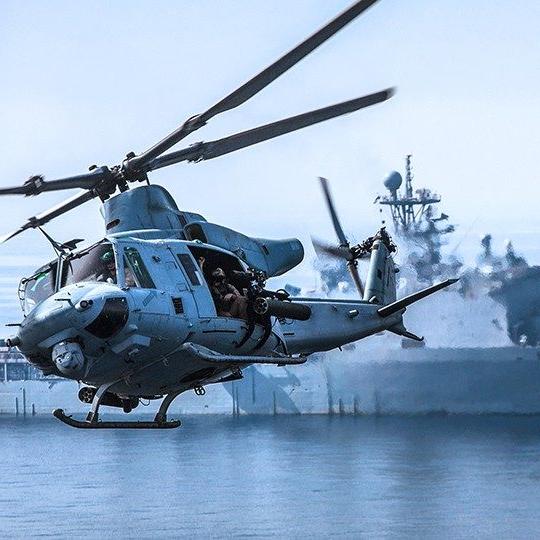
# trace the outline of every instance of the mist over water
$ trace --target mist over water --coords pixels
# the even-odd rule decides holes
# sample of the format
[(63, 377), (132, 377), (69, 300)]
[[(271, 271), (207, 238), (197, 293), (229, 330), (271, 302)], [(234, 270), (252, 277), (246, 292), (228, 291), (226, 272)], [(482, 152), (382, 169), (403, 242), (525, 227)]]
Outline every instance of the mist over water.
[(435, 348), (444, 347), (495, 347), (512, 346), (507, 334), (506, 315), (504, 307), (497, 303), (486, 295), (475, 298), (465, 298), (451, 287), (450, 290), (440, 292), (430, 297), (424, 299), (410, 307), (403, 316), (407, 328), (421, 336), (425, 336), (427, 346)]

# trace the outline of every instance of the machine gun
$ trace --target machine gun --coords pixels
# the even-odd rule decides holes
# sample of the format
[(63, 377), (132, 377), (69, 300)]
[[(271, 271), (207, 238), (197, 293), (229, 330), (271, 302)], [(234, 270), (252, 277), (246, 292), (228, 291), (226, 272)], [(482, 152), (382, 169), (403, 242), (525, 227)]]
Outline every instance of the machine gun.
[(290, 294), (282, 289), (271, 291), (265, 288), (266, 282), (266, 273), (251, 268), (247, 271), (233, 271), (232, 275), (236, 282), (245, 290), (248, 301), (247, 307), (248, 327), (246, 333), (242, 339), (236, 346), (238, 348), (242, 347), (252, 335), (257, 323), (262, 324), (265, 331), (254, 349), (258, 349), (264, 345), (271, 333), (272, 327), (271, 317), (273, 316), (281, 320), (289, 319), (305, 321), (311, 317), (311, 309), (306, 305), (289, 302)]

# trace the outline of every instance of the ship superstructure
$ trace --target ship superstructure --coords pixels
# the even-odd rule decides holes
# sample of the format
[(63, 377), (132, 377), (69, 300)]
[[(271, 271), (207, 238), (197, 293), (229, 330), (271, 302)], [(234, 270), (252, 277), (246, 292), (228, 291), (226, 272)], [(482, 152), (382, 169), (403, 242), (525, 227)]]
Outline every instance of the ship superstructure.
[(437, 206), (441, 201), (441, 196), (426, 188), (414, 189), (413, 182), (412, 155), (406, 155), (406, 174), (404, 187), (402, 175), (396, 171), (392, 171), (383, 182), (388, 191), (388, 195), (378, 196), (376, 200), (379, 204), (383, 213), (384, 206), (390, 210), (395, 234), (401, 240), (407, 257), (402, 263), (415, 269), (417, 281), (431, 283), (438, 279), (457, 274), (461, 266), (460, 262), (456, 257), (443, 255), (442, 248), (446, 243), (446, 236), (455, 231), (455, 225), (448, 223), (449, 217), (446, 213), (438, 212)]
[(540, 267), (529, 266), (525, 258), (515, 252), (512, 242), (506, 240), (506, 250), (503, 256), (497, 255), (492, 246), (492, 236), (488, 233), (481, 238), (481, 252), (474, 267), (464, 268), (457, 257), (443, 254), (442, 248), (446, 242), (445, 237), (455, 231), (455, 226), (448, 223), (448, 215), (442, 212), (437, 216), (436, 205), (441, 202), (441, 197), (425, 188), (413, 189), (412, 155), (406, 155), (405, 189), (400, 190), (403, 182), (400, 173), (393, 171), (383, 182), (390, 194), (376, 198), (382, 210), (389, 207), (396, 235), (403, 240), (406, 254), (405, 265), (414, 269), (418, 281), (431, 283), (450, 275), (461, 274), (461, 295), (468, 300), (477, 299), (483, 296), (492, 298), (505, 309), (508, 338), (516, 345), (538, 345), (540, 341)]

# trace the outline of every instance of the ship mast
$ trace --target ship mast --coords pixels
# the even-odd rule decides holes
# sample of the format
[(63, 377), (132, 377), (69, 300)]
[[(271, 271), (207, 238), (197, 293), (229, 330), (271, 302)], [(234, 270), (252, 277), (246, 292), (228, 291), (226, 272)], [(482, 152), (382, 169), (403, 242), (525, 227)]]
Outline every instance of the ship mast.
[(405, 236), (419, 224), (426, 213), (430, 214), (430, 205), (441, 202), (440, 196), (433, 193), (427, 189), (420, 189), (416, 190), (416, 196), (414, 195), (412, 182), (414, 177), (412, 170), (412, 154), (406, 155), (406, 177), (404, 193), (399, 191), (403, 181), (401, 174), (397, 171), (393, 171), (384, 182), (385, 187), (389, 190), (390, 194), (379, 198), (379, 204), (390, 207), (395, 233)]

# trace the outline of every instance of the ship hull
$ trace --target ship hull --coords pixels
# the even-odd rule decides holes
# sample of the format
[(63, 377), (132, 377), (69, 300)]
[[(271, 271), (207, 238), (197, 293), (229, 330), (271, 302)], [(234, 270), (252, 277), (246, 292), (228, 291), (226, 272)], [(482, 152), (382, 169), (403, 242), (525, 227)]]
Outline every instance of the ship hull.
[[(208, 386), (205, 396), (197, 396), (192, 392), (184, 393), (171, 407), (171, 414), (350, 414), (383, 415), (450, 414), (540, 414), (540, 348), (524, 347), (456, 348), (364, 349), (360, 346), (353, 350), (335, 351), (314, 356), (304, 365), (295, 367), (253, 366), (245, 370), (243, 381)], [(86, 412), (88, 406), (77, 400), (78, 384), (72, 381), (44, 380), (21, 380), (0, 382), (0, 414), (43, 414), (61, 406), (69, 413)], [(158, 403), (151, 402), (147, 407), (139, 406), (132, 414), (156, 412)]]

